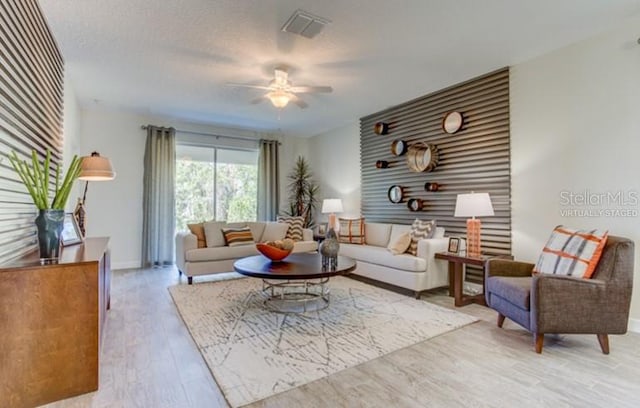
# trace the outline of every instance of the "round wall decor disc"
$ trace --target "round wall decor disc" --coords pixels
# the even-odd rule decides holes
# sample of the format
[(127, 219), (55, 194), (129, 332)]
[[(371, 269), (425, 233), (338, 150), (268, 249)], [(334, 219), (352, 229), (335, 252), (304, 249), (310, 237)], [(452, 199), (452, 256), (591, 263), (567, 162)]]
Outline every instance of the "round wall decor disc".
[(388, 133), (389, 129), (389, 124), (385, 122), (377, 122), (374, 126), (374, 133), (378, 134), (379, 135), (385, 135)]
[(443, 119), (442, 127), (445, 132), (451, 134), (455, 133), (460, 130), (463, 124), (463, 117), (461, 113), (456, 111), (446, 113)]
[(434, 192), (438, 191), (439, 187), (439, 184), (436, 182), (426, 182), (424, 186), (425, 191)]
[(391, 151), (393, 155), (398, 156), (404, 155), (407, 151), (407, 145), (405, 141), (403, 140), (394, 140), (392, 143), (391, 147)]
[(408, 200), (407, 205), (410, 211), (414, 212), (421, 211), (423, 208), (423, 202), (421, 199), (417, 199), (413, 198)]
[(419, 142), (414, 144), (413, 144), (408, 148), (407, 161), (407, 165), (410, 171), (415, 172), (421, 172), (425, 171), (428, 172), (434, 170), (438, 163), (439, 159), (439, 153), (436, 145), (424, 143), (425, 142)]
[(401, 186), (397, 185), (394, 185), (389, 188), (388, 193), (388, 199), (393, 203), (398, 203), (402, 202), (403, 196), (403, 190)]

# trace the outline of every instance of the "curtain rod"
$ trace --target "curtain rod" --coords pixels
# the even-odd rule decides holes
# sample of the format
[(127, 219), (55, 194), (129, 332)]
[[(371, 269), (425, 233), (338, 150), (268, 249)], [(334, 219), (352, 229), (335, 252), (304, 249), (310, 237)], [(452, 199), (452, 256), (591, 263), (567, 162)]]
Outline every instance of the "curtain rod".
[[(177, 132), (192, 134), (198, 135), (211, 136), (218, 138), (224, 138), (241, 140), (259, 142), (263, 138), (256, 138), (237, 136), (231, 136), (221, 135), (210, 133), (201, 132), (176, 129)], [(145, 130), (149, 127), (146, 125), (141, 125), (141, 129)], [(279, 141), (278, 144), (282, 144)], [(263, 139), (266, 140), (268, 139)]]

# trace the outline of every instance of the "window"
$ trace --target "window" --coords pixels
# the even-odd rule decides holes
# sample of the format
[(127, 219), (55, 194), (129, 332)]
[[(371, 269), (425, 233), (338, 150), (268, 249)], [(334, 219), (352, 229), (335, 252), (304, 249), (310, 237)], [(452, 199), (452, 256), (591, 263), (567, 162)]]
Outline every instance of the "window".
[(176, 229), (181, 230), (187, 229), (187, 223), (207, 221), (213, 219), (231, 222), (246, 221), (255, 221), (257, 217), (257, 164), (258, 152), (254, 150), (241, 150), (182, 144), (177, 144), (176, 149)]

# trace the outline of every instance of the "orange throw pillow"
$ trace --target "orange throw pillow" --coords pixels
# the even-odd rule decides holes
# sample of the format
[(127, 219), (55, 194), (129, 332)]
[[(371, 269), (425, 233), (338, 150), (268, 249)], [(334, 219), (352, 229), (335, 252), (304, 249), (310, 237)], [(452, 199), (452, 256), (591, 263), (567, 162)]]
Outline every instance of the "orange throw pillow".
[(199, 223), (197, 224), (189, 224), (187, 225), (191, 233), (194, 234), (197, 238), (197, 248), (206, 248), (207, 246), (206, 242), (206, 238), (204, 230), (203, 223)]
[(549, 274), (566, 275), (581, 278), (591, 278), (596, 268), (608, 236), (608, 231), (592, 230), (579, 230), (563, 226), (557, 226), (552, 233), (535, 267), (534, 272)]

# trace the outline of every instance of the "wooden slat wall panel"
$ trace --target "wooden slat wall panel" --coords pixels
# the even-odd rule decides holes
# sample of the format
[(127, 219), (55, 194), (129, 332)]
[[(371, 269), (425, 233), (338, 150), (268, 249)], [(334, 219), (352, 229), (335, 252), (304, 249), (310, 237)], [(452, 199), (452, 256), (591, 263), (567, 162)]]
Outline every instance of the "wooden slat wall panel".
[[(416, 218), (437, 220), (438, 225), (446, 228), (448, 236), (464, 236), (466, 231), (466, 219), (453, 217), (457, 194), (473, 191), (490, 193), (496, 216), (482, 218), (482, 250), (500, 254), (510, 254), (511, 250), (509, 90), (509, 69), (505, 68), (494, 72), (365, 117), (360, 120), (361, 144), (362, 214), (369, 222), (389, 222), (409, 224)], [(398, 138), (404, 140), (410, 145), (419, 141), (438, 145), (439, 165), (431, 172), (414, 173), (409, 170), (406, 164), (406, 156), (396, 157), (391, 154), (391, 143)], [(443, 116), (450, 111), (458, 111), (463, 114), (464, 124), (461, 130), (452, 135), (445, 133), (441, 127)], [(387, 197), (387, 191), (394, 183), (403, 186), (406, 196), (401, 204), (392, 204)], [(406, 205), (409, 198), (424, 199), (425, 208), (420, 212), (410, 212)], [(375, 122), (389, 122), (392, 127), (387, 135), (378, 135), (373, 132)], [(424, 191), (424, 182), (436, 182), (441, 186), (438, 192)], [(387, 160), (391, 168), (379, 169), (375, 167), (376, 160)]]
[(22, 160), (29, 158), (32, 150), (37, 151), (41, 160), (49, 148), (54, 159), (50, 170), (53, 174), (55, 167), (62, 159), (63, 94), (63, 59), (36, 0), (0, 0), (0, 264), (36, 249), (36, 230), (33, 222), (36, 214), (36, 209), (29, 195), (11, 166), (8, 156), (14, 150)]

